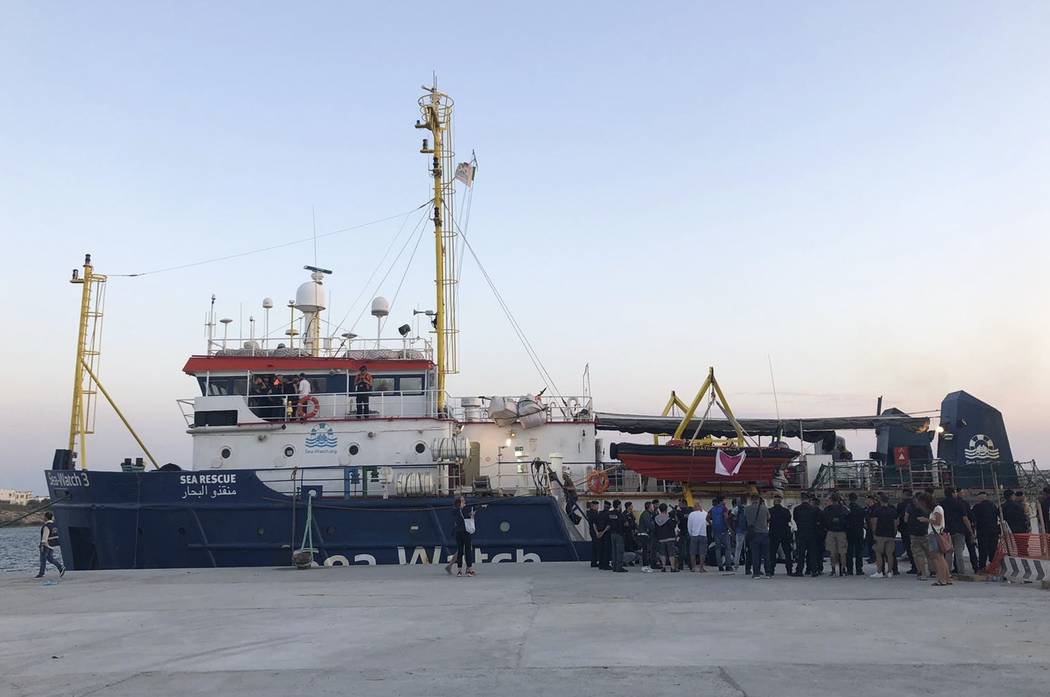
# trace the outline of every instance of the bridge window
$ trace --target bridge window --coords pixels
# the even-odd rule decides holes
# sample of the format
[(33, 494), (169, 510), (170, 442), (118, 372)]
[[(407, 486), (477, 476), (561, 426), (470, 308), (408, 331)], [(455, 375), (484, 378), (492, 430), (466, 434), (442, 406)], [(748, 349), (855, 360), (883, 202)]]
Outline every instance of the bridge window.
[(422, 394), (424, 387), (424, 383), (423, 376), (400, 376), (398, 379), (398, 390), (407, 395), (415, 395)]

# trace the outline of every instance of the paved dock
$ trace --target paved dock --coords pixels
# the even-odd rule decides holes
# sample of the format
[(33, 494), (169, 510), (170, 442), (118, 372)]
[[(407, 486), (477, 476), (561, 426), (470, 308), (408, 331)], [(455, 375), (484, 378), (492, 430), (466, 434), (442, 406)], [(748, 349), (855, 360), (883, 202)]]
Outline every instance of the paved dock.
[(969, 582), (938, 589), (907, 576), (892, 579), (842, 578), (752, 580), (715, 574), (611, 574), (577, 564), (483, 565), (477, 578), (447, 577), (439, 567), (367, 567), (316, 569), (242, 569), (70, 572), (58, 586), (44, 586), (31, 578), (0, 576), (0, 695), (255, 696), (300, 694), (372, 696), (515, 695), (694, 695), (853, 697), (869, 695), (1045, 695), (1050, 689), (1050, 595), (1038, 587)]

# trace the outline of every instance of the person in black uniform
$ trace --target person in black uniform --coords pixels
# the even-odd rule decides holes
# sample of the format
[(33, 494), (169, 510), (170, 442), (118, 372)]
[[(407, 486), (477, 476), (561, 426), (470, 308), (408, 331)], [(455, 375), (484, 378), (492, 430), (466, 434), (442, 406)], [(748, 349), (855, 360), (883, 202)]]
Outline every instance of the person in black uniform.
[(590, 564), (591, 568), (598, 568), (600, 560), (600, 539), (597, 532), (597, 519), (598, 513), (596, 500), (587, 501), (585, 514), (588, 525), (588, 530), (591, 543), (591, 557)]
[(1024, 501), (1024, 492), (1020, 490), (1013, 492), (1013, 498), (1004, 502), (1002, 508), (1002, 514), (1011, 531), (1015, 534), (1030, 533), (1030, 522)]
[(678, 536), (678, 555), (679, 559), (677, 568), (682, 569), (693, 566), (689, 563), (689, 550), (690, 546), (689, 541), (688, 524), (687, 519), (692, 510), (685, 498), (681, 498), (679, 504), (675, 510), (675, 514)]
[(817, 529), (819, 512), (811, 503), (810, 496), (803, 496), (801, 503), (793, 509), (792, 516), (796, 526), (796, 545), (799, 552), (799, 560), (795, 576), (800, 576), (804, 573), (812, 577), (818, 576), (822, 567), (822, 544)]
[(913, 506), (913, 493), (911, 489), (902, 489), (902, 500), (896, 504), (896, 508), (898, 517), (897, 521), (897, 525), (901, 535), (903, 545), (911, 568), (905, 573), (913, 575), (918, 573), (916, 566), (915, 559), (911, 543), (911, 527), (908, 523), (909, 515)]
[(856, 493), (850, 493), (848, 497), (847, 540), (846, 570), (848, 575), (863, 575), (864, 532), (867, 526), (867, 516), (865, 510), (858, 502), (858, 497)]
[(636, 534), (638, 524), (634, 513), (633, 502), (629, 501), (624, 503), (624, 537), (625, 551), (634, 553), (635, 564), (641, 556)]
[(1000, 532), (998, 508), (988, 498), (986, 492), (978, 492), (977, 497), (977, 502), (971, 510), (971, 516), (976, 532), (978, 554), (977, 559), (976, 570), (983, 570), (994, 557), (999, 544)]
[[(874, 536), (871, 524), (865, 524), (864, 552), (867, 562), (872, 564), (876, 562), (874, 554)], [(865, 518), (867, 522), (873, 517), (874, 510), (880, 506), (877, 497), (871, 493), (866, 496), (865, 513)]]
[(978, 557), (976, 549), (976, 533), (972, 518), (972, 507), (964, 496), (964, 490), (960, 489), (956, 491), (956, 496), (963, 511), (966, 524), (965, 544), (970, 562), (970, 566), (972, 570), (976, 570), (978, 561)]
[(783, 497), (779, 494), (775, 494), (773, 498), (773, 505), (769, 510), (770, 552), (770, 575), (774, 575), (777, 562), (778, 554), (782, 552), (787, 575), (792, 576), (792, 555), (791, 530), (790, 525), (792, 516), (790, 511), (783, 506)]
[(599, 564), (598, 568), (602, 570), (611, 570), (610, 559), (611, 561), (611, 536), (609, 533), (609, 513), (611, 509), (611, 504), (609, 500), (604, 501), (602, 510), (598, 512), (596, 526), (599, 538)]
[(610, 540), (611, 569), (615, 572), (627, 572), (623, 565), (625, 548), (624, 541), (625, 524), (620, 500), (614, 500), (610, 511), (606, 513), (607, 530)]
[(1046, 486), (1041, 490), (1041, 494), (1037, 499), (1042, 519), (1042, 524), (1044, 527), (1044, 534), (1050, 534), (1050, 486)]

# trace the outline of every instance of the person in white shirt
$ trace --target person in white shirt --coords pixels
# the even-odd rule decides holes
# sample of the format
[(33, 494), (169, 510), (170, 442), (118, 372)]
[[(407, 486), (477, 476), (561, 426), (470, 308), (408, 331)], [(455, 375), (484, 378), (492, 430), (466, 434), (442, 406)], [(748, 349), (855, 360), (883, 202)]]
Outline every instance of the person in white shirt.
[(304, 373), (300, 373), (298, 377), (297, 392), (298, 400), (296, 414), (296, 419), (305, 420), (305, 406), (311, 393), (310, 384)]
[(702, 509), (699, 500), (694, 508), (687, 518), (687, 525), (689, 540), (689, 564), (691, 571), (705, 573), (704, 563), (708, 548), (707, 537), (707, 523), (708, 513)]

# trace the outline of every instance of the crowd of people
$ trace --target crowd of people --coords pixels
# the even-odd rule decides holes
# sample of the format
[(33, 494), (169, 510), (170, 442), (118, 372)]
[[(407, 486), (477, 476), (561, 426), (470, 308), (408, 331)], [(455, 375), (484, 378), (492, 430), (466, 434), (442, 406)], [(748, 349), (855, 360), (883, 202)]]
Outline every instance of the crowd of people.
[[(770, 579), (782, 563), (788, 576), (865, 576), (865, 564), (873, 565), (871, 578), (888, 578), (904, 573), (939, 586), (952, 585), (953, 575), (983, 570), (994, 557), (1000, 541), (1000, 503), (1003, 519), (1013, 533), (1030, 532), (1030, 516), (1023, 491), (1006, 491), (1002, 501), (994, 502), (985, 491), (978, 492), (972, 505), (963, 492), (948, 486), (941, 497), (935, 497), (933, 488), (914, 492), (905, 488), (895, 501), (886, 493), (871, 493), (862, 502), (856, 493), (803, 494), (800, 504), (788, 509), (780, 493), (773, 494), (771, 507), (760, 494), (728, 500), (717, 495), (706, 510), (700, 500), (691, 505), (683, 497), (676, 506), (650, 499), (636, 513), (633, 502), (589, 500), (585, 508), (592, 545), (591, 567), (623, 573), (630, 566), (639, 566), (642, 572), (708, 572), (737, 573), (740, 569), (755, 579)], [(1038, 498), (1044, 521), (1050, 519), (1050, 486)], [(906, 557), (910, 567), (902, 572), (901, 563)]]

